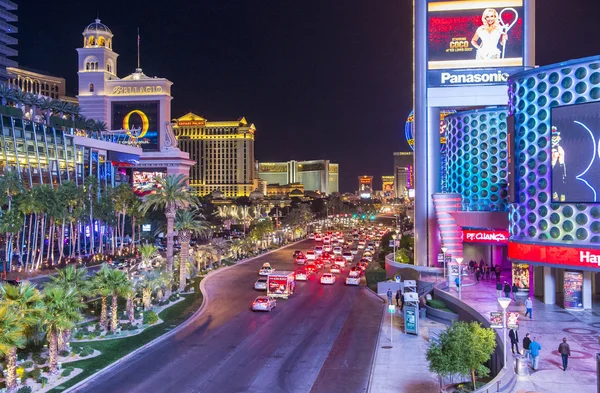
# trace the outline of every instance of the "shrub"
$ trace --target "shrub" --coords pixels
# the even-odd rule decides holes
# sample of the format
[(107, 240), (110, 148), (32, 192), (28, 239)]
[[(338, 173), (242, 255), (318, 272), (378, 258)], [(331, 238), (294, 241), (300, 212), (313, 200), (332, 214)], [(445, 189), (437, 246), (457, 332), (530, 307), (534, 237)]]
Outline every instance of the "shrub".
[(169, 298), (170, 301), (174, 301), (178, 300), (179, 296), (176, 294), (172, 294)]
[(59, 352), (59, 356), (64, 357), (65, 357), (69, 356), (70, 352), (67, 350), (62, 350)]
[(39, 365), (44, 364), (46, 362), (46, 358), (43, 357), (39, 354), (34, 354), (33, 357), (32, 356), (34, 362)]
[(41, 374), (41, 369), (36, 367), (31, 372), (30, 370), (29, 375), (32, 379), (36, 380), (40, 378)]
[(32, 393), (32, 388), (29, 386), (23, 386), (17, 390), (17, 393)]
[(21, 361), (23, 361), (27, 359), (28, 357), (28, 353), (24, 352), (18, 352), (17, 355), (17, 359)]
[(428, 300), (427, 303), (428, 306), (437, 309), (445, 309), (447, 308), (444, 302), (440, 300), (434, 299), (430, 300)]
[(106, 332), (105, 336), (110, 336), (114, 335), (114, 333), (111, 329), (111, 331)]
[(73, 370), (73, 368), (72, 367), (68, 367), (64, 369), (61, 374), (62, 377), (66, 377), (70, 375)]
[(42, 388), (44, 388), (48, 381), (48, 378), (46, 377), (40, 377), (36, 379), (36, 382), (42, 385)]
[(89, 339), (94, 339), (100, 335), (100, 333), (98, 332), (92, 332), (89, 337), (91, 338)]
[(85, 336), (84, 332), (82, 331), (78, 331), (74, 334), (74, 338), (79, 340), (84, 338)]
[(158, 317), (154, 311), (150, 310), (145, 312), (144, 311), (143, 319), (143, 323), (145, 324), (152, 325), (158, 322)]
[(101, 325), (98, 323), (95, 325), (95, 330), (97, 331), (101, 331), (102, 329)]
[(81, 357), (85, 357), (93, 354), (94, 350), (93, 348), (87, 347), (88, 348), (84, 348), (79, 354)]
[(33, 361), (27, 361), (22, 363), (22, 367), (26, 368), (24, 369), (31, 368), (33, 365)]

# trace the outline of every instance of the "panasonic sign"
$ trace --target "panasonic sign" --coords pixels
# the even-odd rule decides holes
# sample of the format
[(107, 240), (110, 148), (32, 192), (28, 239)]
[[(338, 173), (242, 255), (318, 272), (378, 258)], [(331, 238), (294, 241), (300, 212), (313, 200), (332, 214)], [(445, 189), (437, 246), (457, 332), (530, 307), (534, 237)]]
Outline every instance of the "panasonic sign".
[(455, 70), (432, 70), (428, 72), (428, 86), (433, 87), (460, 86), (489, 85), (504, 85), (507, 83), (509, 76), (516, 72), (521, 71), (523, 67), (513, 67), (515, 68), (492, 69), (477, 69)]

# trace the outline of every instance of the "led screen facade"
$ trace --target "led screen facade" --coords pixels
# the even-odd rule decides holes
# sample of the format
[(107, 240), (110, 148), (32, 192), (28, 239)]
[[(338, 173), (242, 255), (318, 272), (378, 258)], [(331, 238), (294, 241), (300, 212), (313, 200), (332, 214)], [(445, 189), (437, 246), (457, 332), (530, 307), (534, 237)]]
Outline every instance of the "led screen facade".
[(158, 180), (165, 176), (165, 172), (155, 172), (133, 171), (133, 192), (137, 195), (141, 197), (154, 193), (158, 189), (162, 188), (162, 187)]
[(126, 130), (128, 135), (145, 151), (159, 151), (159, 101), (130, 101), (126, 102), (112, 102), (112, 130)]
[(551, 186), (553, 202), (580, 203), (596, 203), (600, 201), (600, 102), (556, 107), (551, 109)]
[(493, 84), (504, 84), (510, 74), (522, 69), (524, 53), (524, 13), (523, 0), (502, 0), (497, 1), (429, 1), (428, 6), (428, 52), (429, 86), (443, 86)]

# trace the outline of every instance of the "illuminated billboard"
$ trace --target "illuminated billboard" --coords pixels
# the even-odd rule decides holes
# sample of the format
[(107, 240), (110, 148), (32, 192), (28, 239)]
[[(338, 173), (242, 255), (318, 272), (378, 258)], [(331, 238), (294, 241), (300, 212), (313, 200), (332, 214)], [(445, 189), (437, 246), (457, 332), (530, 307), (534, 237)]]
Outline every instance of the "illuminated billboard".
[(430, 86), (446, 86), (488, 84), (504, 84), (510, 74), (522, 69), (524, 52), (524, 37), (523, 0), (485, 1), (429, 1), (428, 6), (428, 63)]
[(551, 108), (551, 186), (553, 202), (582, 203), (595, 203), (600, 202), (600, 102), (581, 104)]
[(133, 192), (137, 195), (141, 197), (154, 193), (158, 189), (162, 187), (158, 180), (162, 178), (165, 174), (162, 172), (151, 172), (133, 171)]
[(112, 102), (112, 130), (123, 130), (130, 136), (134, 143), (138, 145), (145, 151), (159, 151), (159, 101), (143, 101), (135, 102), (130, 101), (126, 102)]

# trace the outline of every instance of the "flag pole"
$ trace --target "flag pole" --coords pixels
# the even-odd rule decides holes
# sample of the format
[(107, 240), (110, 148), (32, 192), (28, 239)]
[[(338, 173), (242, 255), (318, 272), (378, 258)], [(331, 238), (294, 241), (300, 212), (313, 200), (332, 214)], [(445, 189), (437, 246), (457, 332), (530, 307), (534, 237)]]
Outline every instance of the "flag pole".
[(139, 70), (140, 66), (140, 41), (139, 26), (137, 30), (138, 33), (137, 38), (137, 67)]

